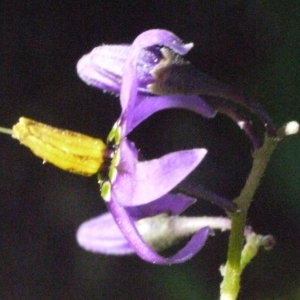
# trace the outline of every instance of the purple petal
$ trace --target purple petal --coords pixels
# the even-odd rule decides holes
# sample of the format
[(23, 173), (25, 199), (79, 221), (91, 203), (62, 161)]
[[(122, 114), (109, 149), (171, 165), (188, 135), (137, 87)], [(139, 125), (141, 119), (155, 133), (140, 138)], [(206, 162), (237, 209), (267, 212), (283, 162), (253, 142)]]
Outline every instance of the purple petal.
[[(120, 64), (116, 61), (111, 62), (113, 60), (108, 58), (109, 54), (110, 53), (106, 53), (106, 48), (100, 47), (95, 48), (90, 54), (85, 55), (78, 61), (77, 66), (77, 72), (80, 78), (89, 85), (95, 86), (95, 87), (115, 93), (119, 93), (121, 84), (124, 62)], [(110, 62), (109, 70), (105, 63)], [(108, 54), (105, 56), (104, 54)], [(99, 61), (101, 58), (101, 62)]]
[(146, 261), (150, 262), (154, 264), (175, 264), (184, 262), (192, 257), (202, 248), (205, 243), (210, 232), (210, 228), (206, 227), (197, 232), (186, 245), (185, 247), (178, 252), (172, 257), (166, 258), (160, 255), (156, 252), (150, 247), (146, 244), (141, 236), (138, 232), (135, 225), (130, 217), (127, 213), (124, 207), (120, 206), (113, 198), (108, 204), (111, 212), (115, 219), (120, 229), (129, 242), (132, 247), (139, 256)]
[(172, 215), (178, 215), (188, 208), (190, 205), (194, 204), (196, 200), (193, 198), (182, 195), (168, 194), (158, 199), (144, 205), (126, 207), (126, 210), (131, 217), (136, 220), (148, 217), (157, 215), (161, 213), (166, 212)]
[(186, 109), (198, 113), (207, 118), (213, 118), (216, 114), (217, 111), (210, 106), (200, 97), (196, 95), (194, 96), (170, 95), (162, 96), (138, 95), (139, 99), (138, 103), (134, 109), (132, 123), (126, 128), (126, 135), (143, 121), (153, 114), (161, 110), (173, 108)]
[(245, 131), (251, 141), (253, 145), (256, 149), (260, 148), (262, 145), (262, 140), (259, 133), (257, 129), (247, 117), (243, 115), (243, 113), (239, 111), (238, 106), (234, 105), (236, 104), (228, 101), (224, 102), (222, 99), (216, 98), (211, 98), (210, 100), (210, 104), (214, 107), (215, 107), (218, 112), (226, 115), (232, 119), (241, 129)]
[(133, 115), (133, 108), (137, 99), (138, 86), (137, 63), (138, 58), (140, 53), (143, 48), (146, 48), (151, 46), (158, 45), (166, 46), (170, 48), (174, 51), (180, 54), (185, 54), (192, 48), (192, 44), (186, 45), (182, 44), (181, 40), (171, 32), (164, 30), (155, 30), (151, 30), (144, 32), (137, 37), (130, 48), (125, 64), (124, 69), (121, 88), (120, 98), (122, 109), (122, 111), (126, 113), (126, 117), (125, 121), (123, 125), (127, 133), (126, 126), (131, 127), (131, 122)]
[[(105, 45), (97, 47), (90, 53), (82, 57), (77, 64), (77, 71), (82, 80), (99, 88), (116, 93), (120, 92), (122, 82), (123, 89), (121, 93), (121, 104), (123, 108), (123, 136), (128, 133), (141, 122), (154, 113), (160, 110), (170, 108), (182, 108), (191, 110), (201, 114), (206, 117), (212, 117), (217, 113), (198, 96), (171, 96), (153, 97), (140, 93), (138, 95), (138, 90), (147, 90), (146, 86), (152, 78), (151, 71), (155, 65), (162, 58), (162, 53), (154, 48), (149, 49), (150, 46), (160, 45), (169, 47), (179, 54), (186, 54), (191, 48), (193, 44), (184, 45), (179, 38), (169, 31), (156, 29), (144, 32), (136, 38), (132, 46), (126, 45)], [(134, 107), (140, 104), (138, 108), (133, 112)], [(122, 81), (123, 71), (125, 76)], [(134, 119), (131, 124), (132, 116)]]
[(118, 169), (121, 173), (127, 173), (130, 175), (134, 173), (136, 168), (136, 165), (138, 161), (138, 153), (136, 148), (133, 142), (132, 142), (125, 137), (122, 140), (119, 147), (120, 147), (120, 151), (121, 155), (120, 161)]
[[(130, 45), (103, 45), (93, 49), (91, 52), (83, 56), (77, 63), (77, 70), (79, 77), (89, 85), (95, 86), (101, 89), (116, 93), (120, 92), (122, 78), (126, 59), (129, 53)], [(146, 48), (153, 45), (164, 45), (170, 48), (174, 51), (180, 54), (185, 54), (192, 48), (192, 44), (183, 45), (179, 38), (169, 31), (156, 29), (157, 30), (150, 30), (143, 33), (136, 40), (136, 45), (137, 49), (140, 53), (136, 56), (137, 62), (137, 66), (140, 82), (145, 87), (152, 75), (149, 73), (157, 62), (159, 57), (161, 58), (161, 53), (145, 49)]]
[(146, 48), (155, 45), (165, 46), (171, 49), (175, 52), (181, 55), (185, 55), (186, 53), (190, 51), (193, 46), (192, 42), (188, 44), (183, 44), (180, 38), (178, 37), (173, 33), (169, 31), (161, 29), (152, 29), (142, 33), (136, 38), (134, 42), (137, 48)]
[(138, 162), (137, 151), (133, 143), (129, 142), (125, 136), (120, 143), (120, 154), (121, 152), (120, 162), (117, 168), (118, 173), (115, 181), (112, 185), (112, 192), (117, 194), (122, 197), (130, 198), (133, 193), (134, 185), (133, 186), (134, 179), (134, 175), (136, 171), (136, 166)]
[[(130, 45), (103, 45), (95, 48), (89, 53), (83, 56), (77, 63), (77, 72), (80, 78), (89, 85), (117, 94), (120, 93), (122, 77), (126, 60), (130, 49)], [(137, 66), (139, 86), (139, 91), (147, 89), (147, 85), (153, 82), (154, 79), (151, 73), (152, 70), (162, 57), (160, 50), (154, 48), (152, 49), (141, 49), (140, 53), (137, 59)]]
[(135, 173), (131, 174), (124, 172), (119, 172), (117, 179), (113, 186), (113, 194), (122, 206), (133, 206), (146, 204), (161, 197), (167, 193), (172, 189), (188, 175), (192, 172), (203, 159), (207, 152), (205, 149), (194, 149), (192, 150), (180, 151), (168, 154), (158, 159), (137, 163)]
[(134, 251), (120, 230), (115, 221), (110, 213), (106, 213), (99, 216), (91, 219), (81, 224), (77, 232), (77, 241), (80, 246), (86, 250), (93, 252), (108, 254), (118, 255), (122, 255), (134, 253)]

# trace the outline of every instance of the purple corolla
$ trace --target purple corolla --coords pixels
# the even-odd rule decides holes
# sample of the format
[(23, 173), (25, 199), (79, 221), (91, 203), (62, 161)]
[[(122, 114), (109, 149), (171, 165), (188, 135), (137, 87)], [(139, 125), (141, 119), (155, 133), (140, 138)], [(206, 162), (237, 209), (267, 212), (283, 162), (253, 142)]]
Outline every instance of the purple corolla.
[[(121, 255), (134, 252), (147, 261), (159, 264), (169, 264), (183, 262), (195, 255), (203, 246), (212, 229), (230, 230), (230, 220), (226, 218), (204, 217), (179, 217), (178, 215), (196, 201), (188, 196), (203, 197), (229, 210), (235, 211), (235, 204), (198, 186), (196, 188), (188, 185), (180, 186), (185, 195), (177, 195), (169, 193), (188, 176), (199, 164), (207, 153), (206, 149), (196, 149), (174, 152), (149, 161), (139, 161), (137, 148), (126, 137), (141, 122), (159, 110), (171, 108), (182, 108), (191, 110), (209, 118), (214, 117), (217, 111), (227, 114), (246, 132), (256, 148), (260, 146), (260, 140), (254, 127), (237, 112), (235, 104), (240, 103), (257, 115), (266, 127), (267, 134), (275, 136), (275, 129), (268, 115), (254, 102), (238, 94), (234, 94), (232, 90), (196, 70), (182, 58), (191, 48), (193, 44), (184, 44), (172, 33), (165, 30), (149, 30), (138, 36), (131, 46), (100, 46), (80, 60), (77, 67), (80, 77), (90, 84), (114, 93), (119, 93), (122, 110), (121, 114), (108, 136), (106, 145), (102, 140), (89, 137), (82, 134), (56, 128), (22, 117), (9, 132), (23, 144), (31, 149), (34, 154), (64, 170), (85, 176), (97, 174), (102, 196), (108, 205), (109, 212), (82, 224), (77, 232), (77, 240), (83, 248), (96, 252)], [(182, 250), (167, 259), (156, 252), (166, 249), (178, 241), (193, 235), (191, 239)], [(205, 102), (198, 94), (211, 97)]]
[[(156, 111), (168, 108), (181, 108), (190, 110), (209, 118), (214, 117), (217, 112), (224, 113), (236, 122), (240, 128), (246, 132), (253, 144), (254, 148), (259, 148), (262, 142), (257, 130), (248, 119), (244, 117), (239, 105), (254, 113), (262, 122), (266, 128), (267, 135), (276, 136), (276, 129), (270, 117), (259, 104), (224, 84), (199, 71), (189, 62), (183, 59), (182, 55), (186, 54), (193, 47), (192, 43), (183, 45), (178, 37), (165, 30), (150, 30), (144, 33), (146, 39), (149, 35), (155, 36), (153, 44), (139, 48), (136, 53), (136, 67), (135, 74), (138, 93), (131, 105), (132, 119), (128, 132)], [(120, 93), (123, 76), (126, 72), (125, 63), (132, 45), (103, 45), (95, 48), (80, 59), (77, 65), (78, 76), (88, 84), (115, 94)], [(170, 33), (169, 42), (169, 47), (164, 41)], [(121, 104), (123, 108), (124, 104), (121, 96)]]
[[(106, 202), (110, 212), (83, 223), (78, 230), (77, 239), (82, 248), (95, 252), (123, 255), (134, 252), (147, 261), (159, 264), (180, 263), (190, 258), (200, 250), (211, 232), (210, 228), (229, 229), (228, 220), (219, 225), (206, 219), (184, 232), (178, 233), (178, 226), (173, 225), (181, 220), (178, 215), (194, 202), (192, 198), (182, 195), (168, 194), (177, 185), (200, 163), (206, 153), (205, 148), (174, 152), (150, 161), (139, 161), (137, 151), (133, 143), (127, 140), (127, 135), (141, 122), (157, 111), (170, 108), (181, 108), (191, 110), (208, 118), (214, 117), (217, 111), (227, 114), (247, 133), (255, 148), (261, 147), (261, 140), (252, 123), (243, 117), (237, 109), (236, 104), (240, 104), (256, 114), (264, 124), (269, 135), (275, 135), (275, 129), (270, 118), (259, 105), (193, 68), (191, 64), (181, 58), (192, 48), (193, 44), (183, 44), (177, 36), (167, 30), (150, 30), (139, 35), (131, 45), (106, 45), (95, 48), (92, 52), (82, 57), (77, 66), (78, 75), (88, 84), (116, 94), (120, 94), (122, 113), (109, 135), (107, 141), (108, 148), (106, 162), (98, 177), (102, 196)], [(156, 250), (164, 249), (179, 239), (194, 234), (184, 248), (173, 256), (168, 258), (159, 255)], [(203, 100), (199, 95), (210, 96), (209, 101)], [(208, 198), (216, 199), (215, 195), (208, 193)], [(167, 228), (161, 232), (156, 228)]]
[[(150, 161), (139, 161), (136, 148), (127, 138), (128, 133), (141, 122), (152, 114), (161, 109), (175, 107), (183, 99), (180, 95), (177, 102), (170, 96), (165, 96), (150, 97), (154, 101), (153, 106), (146, 96), (142, 95), (138, 92), (139, 80), (138, 76), (139, 72), (138, 58), (143, 49), (160, 45), (167, 47), (179, 54), (184, 54), (190, 49), (190, 45), (185, 45), (173, 34), (167, 31), (157, 30), (150, 30), (137, 37), (128, 51), (121, 81), (120, 99), (122, 108), (121, 116), (114, 126), (107, 139), (107, 159), (98, 176), (102, 196), (107, 204), (110, 214), (106, 214), (81, 224), (77, 234), (77, 239), (80, 245), (86, 249), (96, 252), (122, 254), (134, 252), (145, 260), (153, 263), (162, 264), (180, 263), (190, 258), (201, 249), (211, 231), (209, 227), (202, 225), (183, 249), (171, 257), (166, 258), (158, 254), (145, 240), (150, 241), (157, 239), (157, 235), (150, 239), (144, 239), (137, 228), (139, 220), (160, 215), (177, 215), (194, 202), (191, 198), (181, 195), (167, 194), (199, 164), (206, 154), (206, 149), (195, 149), (175, 152)], [(203, 101), (198, 110), (204, 115), (211, 116), (214, 111)], [(83, 65), (77, 69), (88, 71)], [(147, 105), (143, 105), (146, 100)]]

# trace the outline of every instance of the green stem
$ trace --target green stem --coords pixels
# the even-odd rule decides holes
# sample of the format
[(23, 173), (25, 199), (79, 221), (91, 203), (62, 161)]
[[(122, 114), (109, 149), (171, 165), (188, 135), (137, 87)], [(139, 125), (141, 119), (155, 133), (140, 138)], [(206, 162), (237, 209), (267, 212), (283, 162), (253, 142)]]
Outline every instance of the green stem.
[(221, 300), (236, 300), (240, 289), (240, 280), (242, 271), (241, 266), (241, 255), (244, 243), (244, 231), (246, 224), (247, 214), (250, 204), (262, 178), (270, 158), (278, 143), (281, 138), (266, 137), (265, 141), (262, 147), (254, 152), (253, 157), (253, 165), (251, 171), (244, 187), (239, 197), (235, 199), (238, 209), (235, 213), (232, 214), (232, 227), (229, 242), (229, 247), (227, 255), (227, 260), (223, 274), (224, 278), (221, 284)]
[(11, 135), (13, 134), (13, 133), (12, 129), (3, 127), (0, 127), (0, 133)]

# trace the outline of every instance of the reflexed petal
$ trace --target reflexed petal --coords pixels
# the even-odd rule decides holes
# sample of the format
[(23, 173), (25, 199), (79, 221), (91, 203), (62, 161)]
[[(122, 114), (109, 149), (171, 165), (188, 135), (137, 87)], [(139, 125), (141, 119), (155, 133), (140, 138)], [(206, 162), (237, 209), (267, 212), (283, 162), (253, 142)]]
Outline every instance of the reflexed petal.
[(135, 104), (138, 89), (137, 70), (137, 59), (142, 49), (145, 48), (157, 45), (165, 46), (168, 47), (178, 54), (185, 54), (192, 48), (193, 44), (184, 45), (179, 38), (169, 31), (156, 29), (154, 30), (149, 30), (139, 35), (134, 41), (131, 47), (126, 60), (124, 70), (122, 81), (120, 97), (121, 105), (123, 111), (127, 110), (127, 117), (126, 121), (129, 127), (131, 122), (133, 111), (132, 111)]
[(120, 145), (120, 154), (121, 152), (120, 162), (117, 168), (117, 176), (115, 181), (112, 186), (112, 194), (120, 194), (120, 197), (130, 198), (133, 193), (133, 180), (136, 169), (136, 167), (138, 160), (137, 155), (137, 151), (133, 144), (124, 137)]
[[(154, 46), (171, 48), (177, 54), (184, 55), (192, 48), (193, 44), (182, 44), (181, 40), (171, 32), (165, 30), (155, 29), (146, 31), (138, 36), (132, 45), (111, 45), (97, 47), (89, 54), (83, 57), (78, 63), (78, 72), (80, 77), (89, 84), (116, 93), (120, 91), (122, 82), (121, 102), (123, 113), (127, 110), (124, 120), (124, 129), (128, 133), (143, 120), (155, 112), (162, 109), (176, 107), (192, 110), (206, 117), (213, 117), (217, 111), (224, 113), (235, 120), (243, 129), (252, 141), (255, 148), (259, 148), (261, 144), (260, 138), (255, 127), (247, 120), (240, 121), (238, 115), (231, 110), (237, 110), (231, 103), (243, 106), (253, 113), (261, 120), (270, 136), (276, 136), (276, 129), (270, 117), (259, 104), (224, 84), (195, 69), (192, 65), (172, 63), (164, 66), (159, 64), (163, 51)], [(169, 102), (148, 111), (144, 109), (145, 104), (133, 113), (133, 108), (138, 105), (138, 100), (149, 99), (145, 92), (150, 94), (171, 95), (203, 95), (221, 98), (221, 106), (216, 106), (213, 113), (203, 110), (201, 102), (198, 108), (196, 101), (184, 103), (175, 99), (173, 106)], [(209, 99), (209, 103), (217, 101)], [(124, 65), (127, 57), (127, 66)], [(227, 99), (228, 104), (222, 100)], [(143, 112), (148, 115), (143, 116)]]
[(171, 32), (163, 29), (151, 29), (140, 34), (134, 41), (135, 47), (139, 48), (146, 48), (155, 45), (164, 46), (169, 48), (175, 52), (181, 55), (185, 55), (186, 53), (190, 51), (193, 46), (192, 42), (188, 44), (183, 44), (181, 39)]
[(142, 99), (134, 109), (132, 123), (127, 127), (126, 134), (127, 134), (142, 122), (153, 114), (161, 110), (172, 108), (176, 108), (185, 109), (198, 113), (207, 118), (213, 118), (217, 111), (207, 104), (201, 97), (196, 95), (194, 96), (168, 95), (170, 96), (153, 96), (139, 95), (138, 97)]
[[(165, 46), (180, 54), (185, 54), (191, 49), (192, 44), (183, 44), (179, 38), (169, 31), (156, 29), (147, 31), (138, 36), (132, 45), (105, 45), (97, 47), (90, 53), (82, 57), (77, 64), (77, 71), (82, 80), (99, 88), (110, 91), (114, 93), (119, 93), (122, 85), (123, 92), (121, 92), (121, 103), (123, 110), (123, 136), (128, 133), (141, 122), (157, 111), (169, 108), (179, 108), (188, 109), (201, 114), (206, 117), (214, 117), (216, 111), (207, 104), (198, 96), (176, 96), (152, 97), (140, 92), (147, 91), (147, 84), (154, 80), (151, 73), (153, 69), (159, 62), (163, 55), (159, 49), (152, 46)], [(133, 111), (138, 104), (140, 104), (138, 108)], [(122, 81), (123, 71), (124, 76)]]
[(183, 195), (167, 194), (158, 199), (146, 204), (137, 206), (132, 206), (126, 207), (126, 210), (133, 219), (137, 220), (148, 217), (153, 216), (166, 212), (172, 215), (178, 215), (188, 208), (190, 205), (194, 204), (196, 200), (193, 198)]
[[(93, 49), (91, 52), (83, 56), (77, 63), (77, 72), (80, 78), (88, 84), (114, 93), (119, 93), (121, 88), (121, 83), (126, 59), (128, 56), (131, 45), (103, 45)], [(136, 41), (137, 58), (136, 64), (137, 66), (139, 82), (140, 83), (139, 88), (145, 90), (146, 85), (150, 83), (153, 76), (149, 73), (162, 56), (162, 54), (154, 49), (145, 49), (156, 45), (169, 47), (175, 52), (182, 55), (186, 54), (193, 47), (192, 43), (184, 45), (179, 38), (169, 31), (156, 29), (147, 31), (141, 34)]]
[(113, 187), (113, 195), (122, 206), (132, 206), (145, 204), (161, 197), (167, 193), (192, 172), (203, 159), (207, 152), (205, 149), (194, 149), (190, 150), (180, 151), (168, 154), (158, 159), (137, 163), (135, 174), (120, 173)]
[[(83, 56), (77, 63), (77, 72), (80, 78), (89, 85), (117, 94), (120, 93), (122, 78), (126, 59), (130, 49), (130, 45), (103, 45), (93, 49), (91, 52)], [(139, 86), (139, 91), (145, 91), (148, 84), (152, 83), (154, 79), (151, 72), (155, 65), (159, 62), (162, 57), (162, 54), (159, 49), (151, 48), (153, 49), (141, 49), (141, 50), (137, 59), (137, 66)]]
[(117, 255), (122, 255), (134, 253), (134, 251), (127, 240), (122, 233), (118, 227), (115, 221), (110, 213), (106, 213), (99, 216), (91, 219), (81, 224), (77, 232), (77, 241), (80, 246), (85, 249), (92, 252)]
[[(80, 78), (89, 85), (94, 86), (105, 91), (109, 91), (117, 94), (120, 92), (121, 80), (122, 77), (117, 74), (120, 68), (124, 67), (124, 62), (120, 65), (116, 60), (110, 67), (110, 72), (103, 68), (102, 69), (97, 65), (97, 61), (103, 57), (97, 57), (97, 50), (101, 47), (97, 47), (90, 53), (85, 55), (78, 61), (77, 66), (77, 72)], [(101, 68), (103, 63), (105, 60), (101, 61)]]
[(184, 262), (192, 257), (203, 247), (210, 232), (210, 228), (206, 227), (197, 232), (186, 245), (186, 246), (174, 255), (172, 257), (166, 258), (160, 255), (147, 245), (141, 236), (138, 232), (135, 225), (124, 207), (120, 206), (116, 200), (112, 199), (108, 204), (111, 212), (115, 219), (120, 229), (124, 235), (128, 240), (130, 244), (137, 254), (143, 259), (154, 264), (175, 264)]
[(135, 172), (136, 164), (138, 161), (138, 153), (134, 143), (124, 138), (121, 143), (120, 146), (121, 158), (118, 170), (121, 172), (123, 172), (131, 174)]

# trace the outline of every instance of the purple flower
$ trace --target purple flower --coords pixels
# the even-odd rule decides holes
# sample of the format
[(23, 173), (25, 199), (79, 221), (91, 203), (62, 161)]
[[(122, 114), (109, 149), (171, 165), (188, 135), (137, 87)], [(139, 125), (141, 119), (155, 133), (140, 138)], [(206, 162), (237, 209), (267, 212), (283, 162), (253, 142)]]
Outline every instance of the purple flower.
[[(137, 49), (135, 54), (136, 66), (134, 70), (134, 76), (126, 77), (122, 80), (124, 71), (126, 71), (125, 62), (128, 57), (131, 46), (126, 45), (101, 46), (96, 48), (90, 53), (82, 57), (77, 64), (77, 70), (79, 77), (88, 84), (115, 94), (119, 94), (121, 90), (121, 82), (123, 87), (129, 86), (124, 83), (124, 79), (128, 81), (135, 81), (137, 92), (132, 100), (129, 104), (130, 116), (130, 121), (126, 132), (127, 134), (135, 127), (144, 120), (157, 111), (169, 108), (182, 108), (194, 111), (208, 118), (214, 117), (216, 113), (215, 109), (209, 105), (201, 98), (197, 95), (164, 95), (156, 96), (149, 90), (148, 86), (156, 81), (155, 76), (153, 72), (158, 65), (163, 64), (172, 64), (175, 60), (177, 64), (180, 56), (185, 54), (192, 48), (193, 44), (182, 44), (179, 38), (172, 33), (165, 30), (150, 30), (143, 33), (143, 35), (150, 35), (154, 37), (153, 44), (146, 46), (141, 45)], [(122, 109), (126, 108), (128, 104), (128, 96), (125, 101), (122, 92), (120, 97)], [(174, 51), (172, 55), (168, 54), (167, 47)], [(182, 63), (187, 64), (181, 58)], [(164, 40), (166, 37), (170, 41)], [(160, 50), (158, 46), (162, 47)]]
[[(222, 217), (187, 217), (177, 216), (196, 201), (194, 199), (181, 195), (168, 195), (144, 206), (132, 207), (126, 209), (142, 237), (147, 244), (157, 251), (161, 251), (166, 249), (185, 238), (187, 238), (196, 233), (192, 238), (192, 242), (174, 257), (170, 259), (165, 259), (157, 261), (157, 254), (151, 255), (147, 246), (141, 249), (146, 249), (147, 261), (153, 257), (153, 262), (162, 263), (180, 263), (190, 258), (200, 250), (206, 240), (206, 236), (208, 232), (208, 226), (212, 229), (227, 230), (231, 229), (231, 219)], [(107, 254), (122, 255), (135, 253), (135, 249), (132, 246), (132, 241), (129, 242), (122, 233), (111, 213), (105, 213), (105, 214), (87, 221), (80, 226), (77, 236), (79, 244), (83, 246), (86, 250)], [(203, 228), (206, 230), (198, 231)]]
[[(199, 164), (206, 154), (206, 149), (197, 149), (174, 152), (150, 161), (138, 161), (137, 151), (133, 143), (127, 140), (127, 134), (137, 125), (156, 111), (166, 108), (177, 107), (177, 103), (182, 103), (182, 96), (174, 97), (181, 100), (176, 102), (172, 96), (164, 96), (148, 97), (155, 103), (150, 102), (147, 96), (138, 93), (139, 79), (139, 71), (138, 58), (142, 50), (158, 45), (166, 47), (179, 54), (184, 54), (190, 49), (190, 45), (185, 45), (173, 34), (167, 31), (159, 30), (150, 30), (137, 37), (128, 51), (121, 82), (120, 98), (122, 109), (121, 116), (114, 126), (107, 139), (107, 159), (98, 177), (102, 195), (108, 206), (110, 213), (91, 220), (81, 225), (77, 234), (78, 244), (87, 249), (96, 252), (125, 254), (133, 251), (145, 260), (153, 263), (162, 264), (180, 263), (190, 258), (199, 251), (204, 244), (210, 232), (209, 227), (205, 226), (195, 234), (183, 249), (170, 258), (166, 258), (160, 255), (146, 242), (139, 232), (135, 223), (139, 220), (159, 215), (164, 213), (170, 215), (177, 215), (193, 202), (191, 198), (181, 195), (167, 194), (190, 173)], [(212, 116), (213, 111), (204, 101), (202, 106), (197, 106), (203, 115)], [(150, 240), (160, 240), (158, 237)], [(192, 95), (189, 99), (195, 99)]]
[[(133, 143), (127, 140), (127, 135), (141, 122), (157, 111), (170, 108), (181, 108), (191, 110), (209, 118), (214, 117), (217, 111), (224, 113), (234, 120), (247, 133), (255, 148), (261, 147), (261, 140), (256, 129), (239, 111), (236, 104), (240, 104), (255, 114), (265, 124), (268, 135), (275, 135), (276, 130), (270, 118), (258, 104), (193, 68), (191, 64), (182, 58), (192, 47), (192, 44), (183, 44), (179, 38), (172, 33), (165, 30), (150, 30), (139, 35), (131, 45), (99, 46), (79, 60), (77, 67), (79, 76), (88, 84), (119, 95), (123, 112), (107, 138), (108, 149), (107, 160), (98, 177), (102, 196), (107, 203), (110, 212), (81, 224), (77, 234), (77, 240), (82, 247), (93, 252), (122, 255), (134, 252), (147, 261), (159, 264), (180, 263), (192, 257), (202, 248), (210, 232), (209, 227), (223, 229), (231, 226), (215, 226), (215, 223), (202, 218), (192, 229), (179, 233), (177, 224), (183, 220), (178, 215), (193, 203), (193, 199), (186, 196), (167, 194), (179, 183), (200, 163), (206, 153), (206, 149), (196, 149), (172, 153), (151, 161), (138, 161), (137, 151)], [(166, 258), (155, 252), (169, 246), (181, 238), (194, 234), (184, 248), (170, 258)], [(204, 192), (205, 196), (217, 202), (225, 200), (209, 192)], [(208, 100), (203, 99), (198, 95), (209, 96)], [(156, 228), (167, 228), (160, 232)], [(191, 223), (196, 224), (194, 219)]]
[[(197, 70), (187, 61), (181, 58), (193, 47), (192, 43), (184, 45), (174, 34), (164, 30), (149, 30), (143, 34), (156, 35), (151, 45), (139, 48), (136, 53), (136, 69), (135, 74), (138, 93), (131, 107), (133, 120), (128, 130), (129, 131), (156, 111), (168, 108), (181, 108), (191, 110), (211, 119), (218, 111), (225, 114), (235, 121), (240, 128), (244, 130), (252, 142), (255, 148), (259, 148), (262, 142), (257, 130), (248, 119), (243, 116), (237, 104), (243, 106), (255, 114), (262, 122), (266, 128), (267, 133), (272, 136), (276, 136), (276, 130), (271, 119), (258, 103), (244, 96), (226, 85), (219, 82)], [(126, 70), (125, 63), (130, 51), (130, 45), (104, 45), (94, 48), (89, 54), (82, 56), (77, 65), (77, 70), (80, 77), (88, 84), (115, 94), (120, 94), (123, 75)], [(169, 43), (163, 43), (167, 34), (170, 38)], [(125, 105), (121, 96), (121, 106)], [(202, 97), (210, 96), (205, 101)]]

